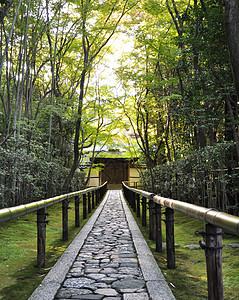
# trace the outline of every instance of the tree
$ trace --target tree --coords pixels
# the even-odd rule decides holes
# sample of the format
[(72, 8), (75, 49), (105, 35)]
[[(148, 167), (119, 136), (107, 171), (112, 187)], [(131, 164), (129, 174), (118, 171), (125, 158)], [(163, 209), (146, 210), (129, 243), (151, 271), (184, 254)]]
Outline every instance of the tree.
[(224, 0), (223, 3), (224, 19), (225, 29), (228, 47), (230, 56), (230, 60), (232, 69), (233, 77), (237, 95), (237, 101), (239, 101), (239, 63), (238, 59), (239, 55), (239, 4), (237, 0)]
[[(110, 1), (105, 1), (103, 5), (99, 3), (97, 5), (89, 0), (82, 0), (79, 7), (81, 19), (81, 25), (80, 25), (83, 53), (83, 65), (80, 77), (80, 88), (78, 106), (78, 114), (75, 127), (74, 148), (74, 160), (69, 175), (64, 183), (64, 187), (66, 190), (78, 166), (80, 158), (79, 144), (82, 119), (82, 114), (83, 100), (87, 90), (86, 79), (90, 74), (93, 64), (103, 49), (108, 43), (114, 34), (120, 22), (127, 12), (131, 10), (135, 5), (135, 3), (128, 0), (124, 1), (119, 0), (114, 2)], [(92, 18), (93, 12), (97, 15)], [(95, 24), (91, 26), (90, 22)]]

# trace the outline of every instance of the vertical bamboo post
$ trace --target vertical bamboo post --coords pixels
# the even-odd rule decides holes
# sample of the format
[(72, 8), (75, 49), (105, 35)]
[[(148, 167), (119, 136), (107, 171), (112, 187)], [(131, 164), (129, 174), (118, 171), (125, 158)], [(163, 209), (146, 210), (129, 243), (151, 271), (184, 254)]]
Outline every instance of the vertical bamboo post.
[(83, 219), (86, 219), (87, 217), (87, 207), (86, 194), (83, 194)]
[(174, 234), (174, 210), (170, 208), (166, 208), (166, 213), (165, 211), (166, 219), (165, 221), (166, 225), (166, 238), (167, 256), (167, 265), (168, 269), (175, 269), (175, 253)]
[(132, 193), (132, 207), (134, 212), (136, 212), (136, 195), (133, 191)]
[(132, 193), (129, 189), (128, 194), (128, 202), (131, 208), (132, 208)]
[(223, 286), (222, 263), (222, 250), (223, 246), (222, 241), (222, 233), (221, 229), (215, 226), (210, 224), (206, 224), (205, 248), (206, 260), (207, 269), (208, 287), (208, 299), (211, 300), (217, 299), (218, 300), (224, 300), (223, 290)]
[(154, 201), (150, 199), (149, 202), (149, 239), (151, 240), (155, 240), (155, 231), (154, 226), (155, 228), (154, 215), (154, 211), (155, 205)]
[(129, 192), (127, 188), (125, 186), (124, 188), (124, 194), (127, 201), (128, 203), (129, 201)]
[(104, 187), (101, 187), (100, 190), (100, 203), (103, 198), (104, 194)]
[(147, 214), (146, 211), (147, 213), (146, 206), (146, 199), (144, 196), (142, 199), (142, 226), (146, 227), (147, 226), (146, 215)]
[(98, 193), (96, 189), (94, 192), (95, 206), (95, 208), (98, 204)]
[(161, 205), (156, 203), (155, 204), (155, 214), (156, 230), (156, 252), (162, 252), (162, 236), (161, 219)]
[(91, 206), (91, 194), (89, 191), (88, 196), (88, 213), (91, 213), (92, 209)]
[(95, 194), (93, 190), (92, 192), (92, 209), (96, 208), (95, 207), (95, 199), (94, 201), (95, 196), (94, 198)]
[(97, 206), (99, 204), (100, 200), (99, 199), (100, 195), (99, 194), (99, 190), (96, 190), (96, 197), (97, 201), (96, 199)]
[(137, 217), (140, 217), (140, 196), (138, 193), (136, 196), (136, 202), (137, 210), (136, 208), (137, 213)]
[(46, 234), (46, 223), (47, 225), (46, 216), (46, 209), (44, 208), (37, 210), (37, 264), (38, 268), (42, 268), (45, 267), (45, 252)]
[(62, 237), (63, 241), (67, 241), (68, 239), (68, 210), (69, 206), (68, 205), (69, 203), (68, 198), (62, 201)]
[(80, 226), (80, 222), (79, 209), (79, 195), (75, 196), (75, 227), (79, 227)]

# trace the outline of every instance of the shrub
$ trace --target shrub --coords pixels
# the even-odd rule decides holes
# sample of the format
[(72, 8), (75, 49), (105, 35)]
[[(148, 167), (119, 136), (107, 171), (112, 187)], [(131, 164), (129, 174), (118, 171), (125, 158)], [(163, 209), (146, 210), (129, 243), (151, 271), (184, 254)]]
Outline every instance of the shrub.
[[(0, 148), (0, 208), (4, 207), (13, 206), (51, 197), (57, 195), (59, 195), (63, 192), (62, 188), (65, 178), (68, 174), (69, 170), (61, 165), (60, 161), (54, 160), (50, 162), (40, 159), (32, 153), (29, 154), (23, 150), (16, 152), (11, 151), (6, 149)], [(84, 172), (76, 172), (71, 184), (69, 191), (79, 190), (84, 188), (84, 178), (85, 176)]]
[(207, 207), (212, 207), (232, 213), (238, 214), (238, 203), (239, 173), (237, 168), (231, 168), (230, 162), (228, 159), (228, 154), (232, 145), (231, 143), (224, 143), (211, 147), (207, 147), (190, 155), (184, 159), (157, 166), (153, 170), (153, 180), (150, 172), (146, 170), (141, 173), (141, 182), (143, 189), (152, 191), (165, 197), (172, 198), (191, 203)]

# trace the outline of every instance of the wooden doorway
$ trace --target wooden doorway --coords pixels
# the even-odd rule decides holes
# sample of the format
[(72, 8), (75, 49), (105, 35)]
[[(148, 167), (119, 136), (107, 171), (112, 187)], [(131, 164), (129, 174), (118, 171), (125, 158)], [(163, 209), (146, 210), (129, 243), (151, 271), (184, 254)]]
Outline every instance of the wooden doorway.
[(101, 184), (105, 182), (106, 181), (110, 184), (121, 184), (122, 181), (128, 181), (129, 179), (129, 173), (130, 163), (129, 161), (125, 159), (109, 158), (100, 158), (100, 163), (104, 164), (104, 168), (100, 171), (100, 182)]

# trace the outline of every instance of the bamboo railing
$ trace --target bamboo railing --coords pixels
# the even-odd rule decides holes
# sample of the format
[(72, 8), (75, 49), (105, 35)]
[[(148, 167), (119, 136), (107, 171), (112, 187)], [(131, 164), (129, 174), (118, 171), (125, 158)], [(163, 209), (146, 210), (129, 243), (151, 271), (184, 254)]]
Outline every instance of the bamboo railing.
[(80, 201), (79, 197), (83, 195), (83, 219), (87, 219), (87, 212), (91, 214), (91, 210), (95, 208), (99, 203), (102, 199), (107, 189), (107, 182), (98, 187), (94, 188), (89, 188), (79, 191), (66, 194), (48, 199), (8, 208), (0, 209), (0, 222), (6, 222), (13, 219), (23, 216), (30, 213), (37, 212), (37, 265), (39, 269), (45, 266), (45, 255), (46, 233), (46, 224), (49, 222), (45, 219), (47, 215), (46, 208), (55, 204), (62, 202), (62, 237), (64, 241), (68, 239), (68, 219), (69, 199), (74, 197), (75, 201), (75, 226), (78, 227), (80, 226), (80, 222), (79, 205)]
[(207, 266), (208, 296), (208, 300), (219, 300), (224, 299), (223, 292), (222, 259), (222, 229), (224, 229), (232, 234), (239, 235), (239, 217), (218, 211), (215, 209), (207, 208), (180, 201), (162, 197), (145, 191), (129, 187), (124, 183), (122, 183), (125, 197), (131, 207), (136, 213), (137, 217), (141, 217), (142, 213), (142, 226), (147, 226), (147, 205), (149, 209), (149, 239), (156, 241), (156, 252), (162, 252), (161, 208), (162, 206), (166, 207), (165, 216), (166, 232), (167, 266), (170, 270), (175, 268), (175, 254), (174, 231), (174, 211), (178, 211), (187, 215), (205, 222), (205, 232), (194, 232), (202, 235), (204, 239), (204, 243), (200, 243), (201, 248), (205, 250), (206, 262)]

